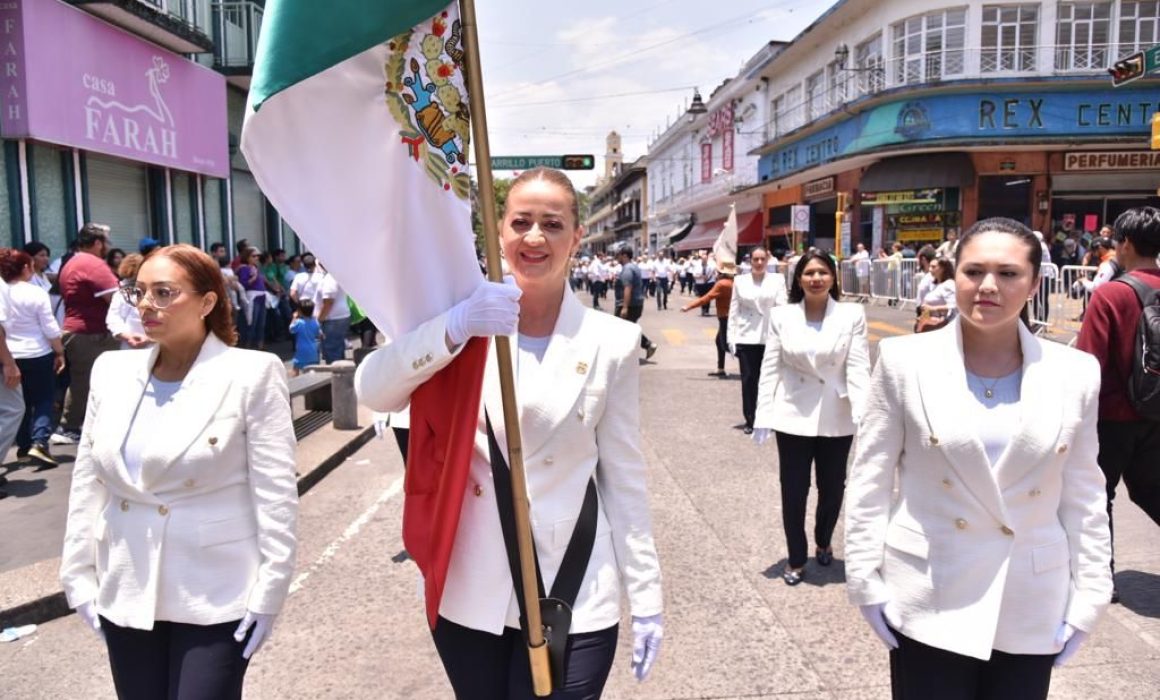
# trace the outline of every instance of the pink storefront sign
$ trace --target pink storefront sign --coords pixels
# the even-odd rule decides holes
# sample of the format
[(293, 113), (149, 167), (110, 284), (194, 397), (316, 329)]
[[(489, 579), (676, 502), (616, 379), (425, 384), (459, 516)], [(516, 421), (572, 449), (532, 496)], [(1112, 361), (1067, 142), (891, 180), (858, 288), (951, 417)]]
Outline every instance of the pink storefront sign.
[(33, 139), (216, 177), (229, 176), (229, 157), (225, 77), (106, 23), (59, 0), (0, 0), (0, 35), (3, 41), (3, 66), (0, 73), (0, 133), (8, 139)]

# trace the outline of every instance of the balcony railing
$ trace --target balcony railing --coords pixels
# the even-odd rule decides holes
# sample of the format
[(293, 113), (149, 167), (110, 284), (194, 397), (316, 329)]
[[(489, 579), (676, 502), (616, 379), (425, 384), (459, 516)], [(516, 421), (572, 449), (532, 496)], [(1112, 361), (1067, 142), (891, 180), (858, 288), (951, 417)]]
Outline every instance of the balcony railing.
[(188, 24), (204, 32), (209, 32), (209, 19), (207, 10), (208, 0), (138, 0), (139, 2), (151, 6), (168, 15), (182, 20)]
[(872, 68), (853, 66), (840, 78), (831, 82), (827, 90), (813, 95), (772, 115), (766, 129), (766, 142), (770, 141), (813, 122), (860, 98), (893, 88), (937, 83), (941, 81), (1001, 77), (1044, 77), (1062, 75), (1101, 74), (1117, 60), (1135, 51), (1135, 45), (1092, 44), (1082, 45), (982, 48), (943, 50), (889, 59)]
[(263, 16), (263, 8), (255, 2), (243, 1), (231, 1), (227, 2), (214, 2), (212, 6), (215, 44), (215, 67), (221, 68), (240, 69), (252, 68)]

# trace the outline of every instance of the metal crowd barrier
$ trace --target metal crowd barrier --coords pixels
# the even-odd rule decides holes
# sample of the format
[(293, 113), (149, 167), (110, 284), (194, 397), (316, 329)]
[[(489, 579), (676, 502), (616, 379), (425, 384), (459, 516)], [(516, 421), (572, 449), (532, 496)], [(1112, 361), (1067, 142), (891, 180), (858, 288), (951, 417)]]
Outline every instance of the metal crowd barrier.
[(1051, 313), (1054, 317), (1046, 325), (1061, 328), (1071, 331), (1078, 332), (1091, 294), (1083, 284), (1084, 280), (1090, 281), (1094, 276), (1098, 268), (1090, 266), (1065, 266), (1058, 269), (1058, 275), (1054, 282), (1051, 298)]
[(869, 275), (869, 295), (872, 300), (886, 300), (889, 305), (897, 305), (918, 304), (917, 291), (921, 274), (917, 259), (890, 259), (873, 261), (870, 266)]
[(1031, 325), (1033, 330), (1038, 333), (1051, 326), (1051, 307), (1054, 300), (1054, 296), (1058, 293), (1057, 284), (1059, 277), (1059, 267), (1052, 263), (1042, 263), (1040, 273), (1040, 284), (1033, 297), (1029, 308)]

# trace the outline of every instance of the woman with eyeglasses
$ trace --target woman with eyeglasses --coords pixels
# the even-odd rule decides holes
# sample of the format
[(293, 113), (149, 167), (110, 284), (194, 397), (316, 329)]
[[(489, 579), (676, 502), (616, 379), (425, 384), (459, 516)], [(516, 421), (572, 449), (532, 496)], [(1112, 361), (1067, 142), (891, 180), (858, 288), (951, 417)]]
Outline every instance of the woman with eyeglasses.
[(121, 349), (134, 349), (147, 346), (150, 341), (144, 332), (139, 311), (136, 306), (128, 301), (124, 291), (134, 285), (137, 272), (144, 259), (140, 253), (133, 253), (124, 257), (116, 272), (121, 282), (121, 294), (111, 294), (109, 308), (106, 318), (106, 324), (111, 335), (121, 342)]
[(297, 486), (294, 471), (295, 443), (285, 369), (275, 355), (232, 348), (237, 338), (221, 272), (210, 256), (187, 244), (156, 249), (141, 266), (134, 285), (121, 292), (139, 311), (152, 348), (102, 354), (94, 366), (88, 412), (74, 467), (60, 577), (68, 600), (83, 622), (105, 640), (117, 694), (122, 699), (181, 697), (240, 698), (248, 661), (265, 641), (288, 594), (296, 550)]

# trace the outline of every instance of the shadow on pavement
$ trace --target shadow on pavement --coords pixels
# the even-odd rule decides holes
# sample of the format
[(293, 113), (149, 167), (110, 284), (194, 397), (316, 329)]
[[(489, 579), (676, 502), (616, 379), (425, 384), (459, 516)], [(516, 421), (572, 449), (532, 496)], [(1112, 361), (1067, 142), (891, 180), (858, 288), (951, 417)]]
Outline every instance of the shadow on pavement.
[(1132, 612), (1145, 617), (1160, 618), (1160, 574), (1150, 573), (1132, 570), (1116, 571), (1116, 587), (1120, 595), (1120, 604)]
[[(816, 561), (811, 557), (807, 562), (805, 569), (805, 576), (802, 583), (809, 585), (820, 587), (833, 584), (845, 584), (844, 561), (835, 557), (831, 566), (825, 567), (817, 565)], [(767, 568), (762, 574), (766, 579), (775, 580), (780, 579), (788, 564), (788, 560), (784, 557)]]
[(10, 497), (17, 498), (25, 498), (35, 496), (44, 492), (47, 488), (47, 483), (45, 479), (22, 479), (18, 480), (9, 480), (3, 485), (3, 489)]

